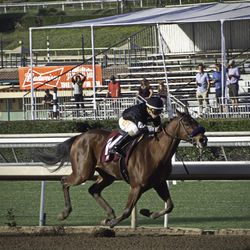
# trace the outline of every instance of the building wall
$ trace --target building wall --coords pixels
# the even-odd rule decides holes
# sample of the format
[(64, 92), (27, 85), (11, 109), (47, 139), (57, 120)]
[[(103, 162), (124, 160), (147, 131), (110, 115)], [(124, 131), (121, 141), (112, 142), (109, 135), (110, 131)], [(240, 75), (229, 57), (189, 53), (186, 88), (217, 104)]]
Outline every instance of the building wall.
[(168, 53), (177, 52), (193, 52), (194, 50), (193, 36), (193, 30), (192, 25), (188, 24), (173, 24), (169, 25), (161, 25), (160, 28), (161, 33), (164, 40), (163, 44), (164, 50), (164, 52)]
[[(198, 23), (176, 24), (161, 25), (160, 28), (164, 41), (164, 49), (165, 53), (197, 52), (202, 51), (221, 50), (221, 26), (219, 22), (213, 22), (211, 23)], [(249, 48), (250, 40), (250, 20), (239, 21), (225, 22), (224, 29), (225, 36), (226, 42), (226, 49), (244, 50)]]
[(23, 109), (22, 99), (14, 98), (10, 99), (0, 99), (0, 112), (13, 111), (19, 111)]

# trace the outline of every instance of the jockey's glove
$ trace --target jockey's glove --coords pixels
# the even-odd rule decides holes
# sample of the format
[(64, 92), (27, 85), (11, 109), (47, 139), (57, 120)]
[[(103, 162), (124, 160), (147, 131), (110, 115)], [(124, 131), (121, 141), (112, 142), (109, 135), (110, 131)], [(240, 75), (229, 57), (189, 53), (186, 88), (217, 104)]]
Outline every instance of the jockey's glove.
[(150, 133), (155, 133), (156, 132), (155, 128), (156, 129), (155, 127), (151, 126), (147, 126), (149, 134)]
[(162, 125), (155, 127), (155, 133), (160, 132), (161, 132), (162, 128)]
[(153, 134), (161, 131), (161, 128), (159, 127), (147, 126), (145, 126), (139, 129), (142, 133), (146, 133)]

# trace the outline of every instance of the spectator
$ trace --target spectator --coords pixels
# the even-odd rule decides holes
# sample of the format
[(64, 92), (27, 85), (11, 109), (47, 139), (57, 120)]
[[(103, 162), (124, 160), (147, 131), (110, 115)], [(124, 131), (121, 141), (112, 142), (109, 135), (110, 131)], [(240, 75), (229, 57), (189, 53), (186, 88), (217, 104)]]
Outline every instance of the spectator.
[(199, 115), (202, 115), (203, 111), (203, 104), (204, 102), (204, 107), (207, 108), (209, 104), (208, 98), (208, 94), (210, 87), (210, 82), (208, 74), (205, 72), (204, 71), (204, 66), (203, 64), (199, 64), (198, 67), (198, 71), (199, 71), (196, 75), (196, 82), (197, 88), (196, 95), (199, 105)]
[(216, 99), (217, 105), (221, 105), (222, 101), (221, 103), (222, 95), (222, 89), (221, 72), (221, 64), (217, 63), (216, 65), (215, 63), (215, 69), (213, 73), (212, 74), (212, 79), (211, 83), (215, 85), (216, 97)]
[(114, 75), (113, 74), (110, 78), (110, 81), (108, 85), (108, 91), (106, 95), (106, 97), (108, 97), (117, 98), (121, 96), (121, 89), (120, 84), (116, 79)]
[(106, 53), (103, 55), (103, 60), (102, 64), (103, 68), (107, 68), (108, 66), (108, 57)]
[(44, 105), (50, 108), (54, 107), (53, 106), (53, 95), (51, 94), (49, 89), (46, 89), (45, 91), (45, 95), (42, 102)]
[(46, 89), (45, 91), (45, 95), (43, 99), (42, 104), (44, 104), (44, 107), (49, 110), (49, 115), (48, 113), (49, 118), (52, 118), (53, 116), (52, 111), (53, 113), (53, 95), (51, 94), (49, 89)]
[(235, 65), (235, 61), (234, 60), (230, 60), (228, 65), (227, 74), (227, 84), (229, 91), (229, 97), (231, 98), (232, 102), (233, 105), (237, 106), (238, 104), (238, 97), (239, 85), (240, 73), (239, 68)]
[(72, 77), (73, 89), (74, 98), (76, 103), (76, 108), (79, 109), (79, 103), (81, 103), (81, 107), (84, 108), (83, 99), (83, 84), (87, 77), (81, 74), (77, 74)]
[(142, 99), (146, 99), (146, 100), (150, 98), (153, 94), (153, 91), (150, 85), (148, 80), (144, 78), (143, 79), (141, 82), (141, 84), (138, 91), (138, 96), (144, 98)]
[(26, 67), (27, 62), (27, 58), (25, 56), (25, 55), (21, 57), (21, 67)]
[(167, 105), (167, 101), (168, 93), (166, 86), (165, 87), (164, 82), (160, 82), (158, 86), (158, 95), (161, 99), (166, 109)]

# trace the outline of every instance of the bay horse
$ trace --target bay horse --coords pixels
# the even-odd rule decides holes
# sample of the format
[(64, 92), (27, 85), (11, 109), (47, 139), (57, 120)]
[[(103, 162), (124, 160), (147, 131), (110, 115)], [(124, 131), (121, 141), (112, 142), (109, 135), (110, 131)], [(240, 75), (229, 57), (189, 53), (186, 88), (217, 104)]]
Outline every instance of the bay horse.
[(127, 203), (124, 210), (120, 216), (116, 217), (114, 210), (109, 204), (101, 195), (102, 190), (110, 185), (116, 180), (122, 180), (122, 176), (117, 162), (101, 162), (101, 153), (104, 143), (110, 132), (103, 129), (91, 129), (77, 136), (75, 136), (57, 145), (55, 155), (44, 153), (38, 155), (39, 160), (47, 164), (53, 165), (60, 162), (59, 168), (70, 158), (72, 169), (72, 173), (68, 176), (63, 177), (61, 181), (63, 189), (65, 204), (63, 211), (58, 215), (58, 219), (63, 220), (67, 218), (72, 210), (69, 190), (70, 186), (75, 186), (93, 178), (95, 171), (99, 174), (94, 184), (89, 187), (89, 192), (100, 206), (106, 211), (107, 215), (106, 219), (101, 222), (102, 225), (113, 227), (130, 216), (132, 210), (143, 193), (152, 188), (156, 191), (159, 196), (166, 204), (166, 208), (160, 211), (153, 212), (148, 209), (139, 210), (141, 214), (154, 219), (171, 212), (174, 207), (166, 181), (170, 174), (172, 169), (171, 159), (177, 148), (181, 140), (186, 141), (201, 149), (205, 147), (207, 143), (207, 138), (204, 134), (206, 130), (186, 112), (182, 113), (176, 110), (177, 116), (173, 118), (170, 122), (162, 127), (162, 131), (153, 136), (145, 136), (135, 147), (128, 160), (127, 169), (129, 177), (130, 190), (128, 196)]

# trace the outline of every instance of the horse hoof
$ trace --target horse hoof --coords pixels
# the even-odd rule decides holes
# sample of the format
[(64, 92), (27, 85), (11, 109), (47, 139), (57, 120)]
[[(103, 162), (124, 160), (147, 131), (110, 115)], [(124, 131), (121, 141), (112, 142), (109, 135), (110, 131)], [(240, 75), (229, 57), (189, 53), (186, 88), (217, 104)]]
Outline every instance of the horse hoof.
[(174, 205), (171, 201), (171, 203), (167, 204), (166, 212), (167, 214), (171, 213), (174, 207)]
[(60, 212), (62, 213), (58, 214), (57, 219), (61, 221), (66, 219), (67, 217), (67, 215), (66, 217), (64, 212)]
[(109, 226), (109, 224), (108, 224), (110, 220), (111, 219), (105, 219), (103, 220), (102, 220), (100, 224), (103, 226)]
[(138, 212), (140, 212), (140, 214), (144, 215), (142, 216), (150, 217), (152, 213), (152, 211), (151, 213), (149, 209), (142, 209)]
[(110, 227), (111, 228), (113, 228), (117, 223), (116, 219), (110, 219), (112, 220), (107, 220), (107, 221), (106, 225)]
[(156, 213), (152, 213), (150, 217), (150, 218), (155, 219), (159, 217), (160, 216), (158, 212), (154, 212)]

